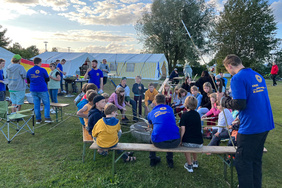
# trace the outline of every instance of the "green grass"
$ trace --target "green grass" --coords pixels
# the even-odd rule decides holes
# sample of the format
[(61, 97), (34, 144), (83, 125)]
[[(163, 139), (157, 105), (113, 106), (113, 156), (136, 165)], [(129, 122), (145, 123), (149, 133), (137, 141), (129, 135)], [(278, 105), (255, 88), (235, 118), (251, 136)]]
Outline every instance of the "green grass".
[[(194, 173), (188, 173), (183, 167), (185, 160), (184, 154), (174, 153), (175, 168), (171, 169), (167, 167), (165, 159), (165, 153), (157, 153), (162, 159), (161, 164), (154, 168), (149, 167), (149, 152), (134, 152), (138, 160), (134, 163), (125, 164), (121, 159), (118, 163), (116, 167), (117, 172), (115, 177), (116, 181), (111, 184), (111, 152), (108, 157), (97, 156), (95, 162), (92, 160), (93, 156), (93, 151), (89, 149), (86, 150), (85, 162), (82, 164), (82, 140), (81, 127), (78, 118), (66, 115), (76, 112), (76, 108), (73, 103), (73, 98), (69, 98), (59, 97), (59, 102), (72, 104), (68, 107), (64, 108), (64, 122), (58, 125), (54, 123), (35, 129), (35, 135), (33, 136), (27, 133), (18, 135), (9, 145), (2, 134), (0, 134), (0, 187), (108, 187), (200, 187), (228, 187), (223, 178), (223, 165), (220, 159), (215, 155), (209, 156), (199, 154), (199, 160), (200, 168), (195, 170)], [(267, 79), (268, 89), (273, 111), (276, 128), (269, 133), (265, 146), (268, 151), (263, 157), (263, 187), (282, 187), (282, 181), (281, 176), (282, 172), (280, 156), (282, 156), (282, 141), (281, 137), (282, 131), (282, 118), (281, 114), (282, 104), (282, 86), (281, 82), (275, 87), (271, 87), (271, 81)], [(121, 137), (121, 142), (137, 142), (130, 134), (126, 134)], [(110, 94), (113, 90), (113, 86), (107, 84), (104, 90)], [(124, 132), (129, 130), (129, 126), (122, 126)], [(134, 80), (128, 80), (128, 85), (132, 86)], [(150, 81), (143, 81), (145, 86)], [(207, 144), (209, 140), (205, 140), (205, 145)], [(237, 182), (236, 175), (235, 176), (235, 182)], [(54, 114), (51, 118), (55, 119)]]

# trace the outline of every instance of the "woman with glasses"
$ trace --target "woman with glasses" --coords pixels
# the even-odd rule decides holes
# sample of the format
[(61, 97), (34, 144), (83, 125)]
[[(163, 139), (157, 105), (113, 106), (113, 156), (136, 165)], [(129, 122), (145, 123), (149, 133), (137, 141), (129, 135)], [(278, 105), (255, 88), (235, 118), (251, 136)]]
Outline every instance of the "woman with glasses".
[[(60, 88), (60, 82), (61, 78), (60, 73), (56, 68), (56, 64), (55, 63), (51, 63), (49, 67), (50, 67), (51, 71), (49, 75), (50, 81), (48, 83), (49, 94), (50, 93), (51, 102), (56, 103), (58, 103), (57, 97), (58, 93), (58, 89)], [(50, 111), (52, 114), (55, 113), (56, 113), (54, 109), (51, 108)]]

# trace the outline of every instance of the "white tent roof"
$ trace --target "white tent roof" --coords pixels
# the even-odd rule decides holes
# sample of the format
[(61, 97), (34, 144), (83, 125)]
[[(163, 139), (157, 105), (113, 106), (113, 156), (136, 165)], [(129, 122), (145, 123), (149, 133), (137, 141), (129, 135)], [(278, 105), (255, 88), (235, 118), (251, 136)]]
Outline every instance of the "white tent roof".
[(86, 60), (91, 61), (95, 58), (94, 57), (88, 53), (82, 53), (64, 52), (45, 52), (43, 53), (38, 55), (32, 58), (33, 59), (36, 57), (38, 57), (42, 59), (42, 63), (49, 64), (54, 62), (57, 60), (58, 60), (66, 59), (66, 63), (67, 64), (63, 65), (63, 71), (68, 73), (66, 74), (69, 75), (75, 75), (79, 68)]
[(3, 70), (5, 77), (6, 75), (6, 69), (11, 62), (11, 60), (15, 54), (1, 47), (0, 48), (0, 58), (4, 59), (5, 61), (5, 66)]
[[(157, 67), (162, 68), (161, 67), (165, 62), (166, 71), (166, 75), (168, 75), (168, 67), (166, 57), (162, 54), (122, 54), (100, 53), (85, 53), (63, 52), (45, 52), (41, 54), (32, 58), (38, 57), (42, 59), (42, 63), (51, 64), (49, 63), (54, 62), (58, 59), (60, 60), (62, 59), (66, 59), (66, 63), (63, 67), (64, 71), (69, 75), (75, 75), (79, 68), (87, 59), (91, 62), (95, 58), (100, 64), (104, 58), (110, 63), (124, 63), (123, 66), (127, 63), (138, 63), (136, 64), (142, 63), (137, 67), (139, 67), (134, 74), (135, 75), (133, 78), (141, 72), (146, 72), (146, 69), (154, 69), (155, 71), (148, 79), (160, 79), (159, 72), (163, 70), (157, 70)], [(155, 67), (151, 67), (144, 65), (147, 63), (155, 63), (156, 65)], [(125, 65), (121, 70), (123, 75), (129, 77), (125, 71)]]

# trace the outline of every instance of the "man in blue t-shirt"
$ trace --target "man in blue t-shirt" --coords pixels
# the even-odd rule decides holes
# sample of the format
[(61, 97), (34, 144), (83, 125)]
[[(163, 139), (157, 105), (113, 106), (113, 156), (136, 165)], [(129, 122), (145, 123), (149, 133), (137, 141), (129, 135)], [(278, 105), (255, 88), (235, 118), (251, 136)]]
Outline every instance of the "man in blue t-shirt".
[(63, 69), (62, 64), (63, 66), (66, 62), (65, 58), (64, 60), (63, 58), (60, 63), (60, 60), (56, 60), (57, 68), (57, 69), (60, 73), (61, 80), (60, 81), (60, 88), (58, 92), (59, 93), (63, 92), (63, 75), (66, 75), (66, 72), (63, 72)]
[(103, 93), (103, 73), (100, 69), (99, 70), (97, 66), (98, 64), (97, 60), (93, 60), (91, 63), (91, 67), (93, 68), (89, 68), (86, 73), (84, 77), (84, 79), (88, 79), (89, 76), (89, 80), (88, 83), (93, 83), (97, 86), (99, 91), (97, 92), (99, 93)]
[(265, 142), (268, 132), (274, 128), (273, 114), (271, 109), (270, 102), (266, 85), (264, 78), (261, 75), (249, 68), (244, 67), (240, 58), (235, 55), (228, 55), (223, 61), (223, 63), (228, 72), (233, 76), (231, 80), (231, 87), (233, 99), (229, 97), (225, 97), (221, 99), (222, 106), (231, 109), (239, 110), (240, 127), (238, 131), (237, 139), (236, 164), (235, 162), (240, 187), (251, 187), (260, 188), (262, 185), (262, 156)]
[(34, 110), (36, 118), (36, 124), (40, 124), (42, 122), (40, 109), (41, 101), (41, 99), (44, 105), (44, 109), (45, 123), (51, 123), (52, 121), (50, 117), (50, 103), (47, 85), (48, 80), (49, 82), (49, 77), (47, 71), (43, 68), (41, 68), (41, 59), (39, 58), (34, 58), (33, 63), (34, 61), (34, 67), (28, 70), (27, 75), (27, 81), (30, 85), (30, 90), (31, 94), (33, 97), (34, 106)]
[(5, 66), (5, 61), (4, 59), (0, 59), (0, 101), (5, 101), (6, 93), (6, 87), (4, 83), (4, 77), (3, 70), (2, 70)]
[[(152, 127), (153, 128), (151, 136), (151, 141), (154, 145), (155, 147), (162, 148), (175, 148), (179, 146), (180, 142), (180, 134), (178, 126), (176, 124), (175, 118), (173, 110), (170, 106), (166, 105), (165, 106), (166, 100), (165, 95), (159, 94), (155, 96), (155, 101), (154, 99), (156, 107), (148, 114), (148, 120)], [(160, 161), (160, 157), (156, 157), (156, 152), (150, 152), (150, 165), (152, 166), (156, 166)], [(166, 157), (167, 159), (167, 163), (170, 168), (173, 168), (173, 154), (172, 152), (168, 152)]]

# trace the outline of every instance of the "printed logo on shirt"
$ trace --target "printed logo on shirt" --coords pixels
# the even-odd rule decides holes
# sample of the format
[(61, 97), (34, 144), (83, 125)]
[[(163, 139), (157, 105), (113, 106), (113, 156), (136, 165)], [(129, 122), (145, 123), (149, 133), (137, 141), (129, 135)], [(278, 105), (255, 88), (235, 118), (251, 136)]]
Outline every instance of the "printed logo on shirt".
[(168, 108), (164, 107), (161, 107), (160, 110), (166, 110)]
[(256, 78), (259, 83), (263, 82), (262, 81), (262, 78), (258, 75), (255, 75)]
[(99, 73), (97, 73), (97, 76), (99, 76)]
[(38, 74), (41, 72), (38, 70), (36, 70), (35, 73)]

